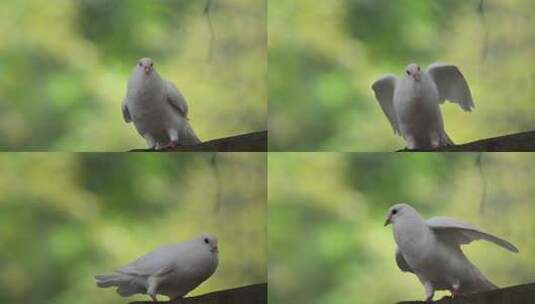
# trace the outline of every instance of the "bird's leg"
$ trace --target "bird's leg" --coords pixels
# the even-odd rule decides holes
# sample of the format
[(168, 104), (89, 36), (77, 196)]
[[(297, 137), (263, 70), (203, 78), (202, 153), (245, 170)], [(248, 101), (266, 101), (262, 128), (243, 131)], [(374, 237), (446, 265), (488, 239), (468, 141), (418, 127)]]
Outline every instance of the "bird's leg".
[(434, 296), (434, 289), (431, 283), (432, 282), (427, 281), (422, 285), (424, 285), (426, 297), (426, 302), (432, 302), (432, 300)]
[(176, 148), (179, 144), (179, 135), (177, 130), (173, 129), (168, 129), (167, 131), (170, 142), (167, 144), (160, 147), (160, 149), (172, 149)]
[(142, 136), (145, 138), (145, 139), (150, 150), (151, 149), (157, 149), (156, 145), (156, 141), (155, 140), (150, 134), (147, 133)]
[(435, 149), (439, 147), (440, 145), (440, 134), (437, 132), (433, 132), (430, 136), (430, 141), (432, 149)]
[(405, 136), (406, 143), (406, 147), (409, 151), (410, 150), (416, 149), (416, 140), (411, 136)]
[(158, 303), (157, 297), (156, 296), (158, 285), (158, 278), (152, 276), (150, 277), (149, 277), (147, 281), (148, 285), (147, 291), (146, 293), (150, 296), (154, 303)]
[(177, 130), (173, 129), (169, 129), (167, 132), (170, 140), (170, 144), (174, 147), (178, 146), (179, 142), (179, 135)]
[(452, 284), (452, 288), (451, 292), (452, 294), (452, 298), (456, 298), (462, 295), (460, 291), (459, 292), (460, 287), (460, 283), (461, 282), (457, 281), (456, 282)]

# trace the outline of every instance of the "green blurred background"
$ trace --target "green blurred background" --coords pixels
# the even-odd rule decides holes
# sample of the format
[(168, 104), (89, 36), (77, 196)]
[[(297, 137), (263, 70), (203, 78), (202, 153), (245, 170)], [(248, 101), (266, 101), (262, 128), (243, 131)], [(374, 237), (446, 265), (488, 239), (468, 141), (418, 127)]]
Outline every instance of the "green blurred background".
[(127, 303), (136, 299), (149, 300), (145, 295), (121, 300), (114, 290), (97, 288), (92, 276), (113, 270), (161, 245), (178, 242), (196, 237), (202, 233), (213, 233), (219, 238), (220, 263), (216, 273), (191, 294), (198, 294), (267, 281), (266, 174), (266, 154), (218, 154), (214, 165), (213, 154), (118, 154), (16, 153), (0, 154), (0, 303), (48, 303), (61, 304), (84, 303)]
[[(395, 303), (404, 300), (424, 300), (424, 289), (414, 275), (400, 272), (395, 262), (395, 244), (390, 227), (383, 226), (387, 209), (396, 202), (409, 202), (426, 218), (437, 216), (449, 216), (469, 222), (484, 230), (509, 240), (519, 248), (520, 254), (513, 254), (491, 243), (480, 241), (462, 247), (465, 253), (491, 281), (502, 287), (535, 281), (535, 266), (532, 253), (535, 249), (535, 220), (533, 222), (535, 189), (532, 185), (535, 178), (535, 154), (485, 154), (478, 160), (480, 154), (380, 154), (286, 153), (269, 155), (268, 200), (270, 256), (269, 277), (270, 301), (277, 304), (302, 303), (364, 304)], [(438, 292), (436, 299), (449, 293)]]
[[(449, 103), (442, 107), (447, 131), (453, 140), (458, 143), (535, 129), (535, 67), (532, 63), (535, 50), (535, 19), (532, 13), (535, 9), (535, 2), (531, 0), (421, 0), (339, 0), (317, 1), (311, 6), (309, 0), (270, 0), (268, 11), (269, 33), (269, 71), (270, 111), (269, 122), (271, 150), (311, 151), (392, 151), (404, 147), (403, 139), (396, 136), (374, 97), (370, 86), (380, 75), (390, 73), (401, 75), (409, 62), (416, 62), (424, 66), (436, 61), (454, 63), (460, 68), (470, 85), (476, 106), (472, 114), (465, 113), (456, 105)], [(478, 9), (481, 2), (485, 3), (482, 11)]]
[[(145, 143), (132, 126), (123, 122), (120, 105), (125, 96), (127, 80), (138, 59), (142, 57), (153, 57), (156, 68), (162, 77), (173, 81), (182, 92), (190, 106), (191, 123), (202, 141), (266, 129), (267, 111), (265, 79), (266, 67), (266, 0), (182, 0), (178, 1), (156, 0), (22, 0), (16, 1), (0, 0), (0, 100), (0, 150), (109, 151), (119, 151), (144, 147)], [(209, 14), (213, 28), (213, 37), (205, 10), (207, 1), (211, 1)]]

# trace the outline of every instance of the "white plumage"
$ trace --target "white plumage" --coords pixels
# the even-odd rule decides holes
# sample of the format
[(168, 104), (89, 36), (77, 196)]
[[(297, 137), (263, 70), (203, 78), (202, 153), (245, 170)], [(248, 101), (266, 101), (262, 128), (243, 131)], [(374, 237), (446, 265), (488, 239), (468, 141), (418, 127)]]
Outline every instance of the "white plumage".
[(156, 294), (165, 295), (173, 299), (182, 297), (206, 280), (215, 272), (218, 264), (218, 246), (216, 237), (203, 235), (197, 238), (177, 244), (160, 247), (110, 274), (95, 276), (97, 286), (102, 288), (117, 287), (117, 293), (121, 296), (126, 297), (136, 294), (147, 294), (156, 302)]
[(151, 149), (163, 149), (180, 145), (187, 145), (201, 143), (188, 121), (188, 106), (184, 98), (172, 82), (161, 78), (154, 68), (153, 60), (149, 58), (142, 58), (136, 65), (133, 72), (128, 81), (126, 97), (122, 104), (122, 111), (125, 122), (133, 122), (139, 134), (144, 138)]
[(372, 86), (379, 104), (392, 126), (395, 133), (403, 137), (409, 149), (428, 149), (446, 145), (452, 145), (453, 143), (445, 131), (440, 105), (446, 100), (456, 103), (465, 111), (470, 111), (474, 106), (470, 90), (462, 74), (456, 66), (442, 63), (433, 63), (424, 71), (416, 64), (408, 64), (405, 77), (398, 78), (392, 75), (386, 75), (377, 80)]
[(496, 244), (508, 250), (517, 253), (518, 249), (510, 243), (493, 235), (484, 232), (469, 224), (454, 219), (443, 217), (437, 217), (425, 220), (420, 215), (414, 208), (406, 204), (397, 204), (390, 208), (384, 225), (392, 224), (394, 237), (397, 245), (396, 256), (396, 262), (401, 271), (414, 273), (418, 278), (424, 287), (427, 301), (432, 300), (435, 290), (450, 290), (454, 296), (489, 290), (497, 288), (467, 258), (459, 247), (475, 240), (485, 240)]

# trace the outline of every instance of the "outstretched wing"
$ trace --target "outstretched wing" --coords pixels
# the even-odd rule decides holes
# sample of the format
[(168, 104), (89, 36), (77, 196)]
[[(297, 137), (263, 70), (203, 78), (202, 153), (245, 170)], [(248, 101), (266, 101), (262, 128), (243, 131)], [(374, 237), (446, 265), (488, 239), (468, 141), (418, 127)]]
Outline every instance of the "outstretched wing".
[(122, 112), (124, 121), (127, 123), (131, 122), (132, 120), (130, 113), (128, 109), (126, 99), (122, 101)]
[(482, 231), (475, 227), (467, 223), (455, 219), (444, 217), (435, 217), (427, 220), (426, 222), (430, 228), (434, 231), (438, 238), (447, 243), (454, 246), (458, 246), (469, 243), (476, 240), (485, 240), (491, 242), (508, 250), (516, 253), (518, 250), (514, 245), (507, 241)]
[(373, 83), (372, 88), (379, 103), (383, 111), (391, 124), (395, 134), (401, 134), (397, 117), (395, 111), (393, 103), (394, 91), (397, 80), (396, 76), (390, 75), (382, 76), (382, 77)]
[(453, 65), (442, 63), (433, 63), (427, 67), (427, 71), (430, 75), (437, 87), (440, 97), (440, 101), (442, 104), (446, 100), (459, 104), (463, 110), (470, 111), (475, 107), (474, 105), (469, 87), (464, 77), (457, 67)]
[(395, 256), (396, 260), (396, 263), (400, 269), (404, 272), (409, 272), (414, 273), (414, 272), (407, 263), (402, 254), (397, 247)]
[(182, 95), (173, 83), (167, 80), (164, 80), (166, 91), (167, 100), (180, 114), (182, 116), (187, 119), (188, 111), (188, 106), (183, 96)]

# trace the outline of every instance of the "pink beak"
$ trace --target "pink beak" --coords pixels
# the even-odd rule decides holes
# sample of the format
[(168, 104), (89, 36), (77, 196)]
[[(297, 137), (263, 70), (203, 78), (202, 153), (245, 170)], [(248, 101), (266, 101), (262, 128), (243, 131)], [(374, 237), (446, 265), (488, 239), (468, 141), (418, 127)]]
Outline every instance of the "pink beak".
[(412, 75), (414, 80), (416, 81), (420, 81), (421, 80), (421, 76), (420, 73), (415, 73)]
[(151, 70), (151, 67), (147, 66), (144, 67), (145, 74), (149, 74)]

